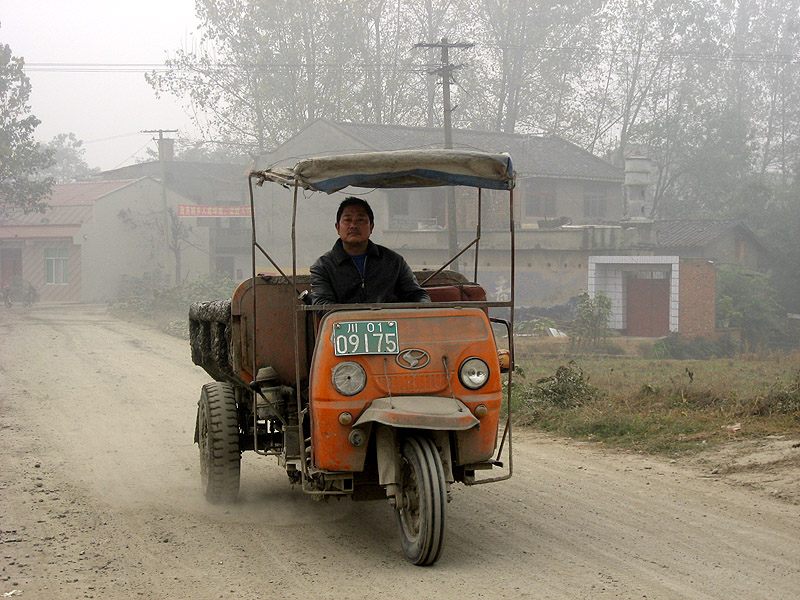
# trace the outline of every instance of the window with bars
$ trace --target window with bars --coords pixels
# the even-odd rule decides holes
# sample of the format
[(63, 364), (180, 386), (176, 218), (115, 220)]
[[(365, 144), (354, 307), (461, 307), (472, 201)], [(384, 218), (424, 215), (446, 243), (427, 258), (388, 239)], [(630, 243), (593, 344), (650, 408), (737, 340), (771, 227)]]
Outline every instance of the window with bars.
[(606, 217), (606, 195), (605, 190), (601, 190), (591, 187), (587, 187), (584, 191), (584, 217)]
[(68, 270), (69, 248), (62, 247), (60, 248), (53, 248), (45, 249), (45, 268), (46, 284), (65, 284), (69, 283)]
[(525, 183), (524, 217), (552, 217), (556, 216), (556, 193), (554, 181), (540, 180), (532, 180)]

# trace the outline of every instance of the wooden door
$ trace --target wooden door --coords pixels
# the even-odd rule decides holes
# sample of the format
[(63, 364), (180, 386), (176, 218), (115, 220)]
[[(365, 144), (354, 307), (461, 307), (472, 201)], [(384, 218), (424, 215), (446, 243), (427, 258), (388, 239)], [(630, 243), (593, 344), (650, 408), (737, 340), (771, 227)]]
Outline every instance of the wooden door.
[(628, 278), (626, 298), (627, 306), (627, 335), (638, 337), (657, 337), (669, 334), (670, 279), (646, 279)]

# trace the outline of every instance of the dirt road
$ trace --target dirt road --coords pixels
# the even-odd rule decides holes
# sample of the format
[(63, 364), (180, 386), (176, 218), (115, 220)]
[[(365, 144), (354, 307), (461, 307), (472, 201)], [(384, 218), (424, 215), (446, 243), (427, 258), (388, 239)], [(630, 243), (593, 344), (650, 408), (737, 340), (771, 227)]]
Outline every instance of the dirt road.
[(13, 308), (0, 314), (0, 596), (16, 590), (30, 599), (227, 598), (638, 598), (800, 598), (800, 505), (721, 481), (703, 471), (667, 461), (609, 452), (590, 445), (560, 441), (528, 433), (516, 437), (516, 474), (509, 482), (467, 489), (457, 485), (448, 508), (447, 540), (443, 557), (433, 568), (414, 567), (404, 560), (388, 503), (316, 502), (294, 488), (272, 459), (244, 455), (241, 500), (231, 508), (207, 505), (199, 491), (197, 450), (192, 441), (196, 400), (207, 375), (190, 363), (188, 343), (107, 316), (103, 307)]

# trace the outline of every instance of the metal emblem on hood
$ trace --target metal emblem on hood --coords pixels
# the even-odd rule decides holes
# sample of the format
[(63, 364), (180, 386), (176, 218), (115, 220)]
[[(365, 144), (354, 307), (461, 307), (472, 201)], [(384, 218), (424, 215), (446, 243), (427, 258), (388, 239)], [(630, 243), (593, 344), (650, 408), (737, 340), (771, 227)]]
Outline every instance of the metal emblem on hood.
[(406, 369), (415, 370), (423, 368), (430, 362), (430, 355), (426, 352), (423, 349), (405, 349), (396, 356), (396, 363), (400, 366)]

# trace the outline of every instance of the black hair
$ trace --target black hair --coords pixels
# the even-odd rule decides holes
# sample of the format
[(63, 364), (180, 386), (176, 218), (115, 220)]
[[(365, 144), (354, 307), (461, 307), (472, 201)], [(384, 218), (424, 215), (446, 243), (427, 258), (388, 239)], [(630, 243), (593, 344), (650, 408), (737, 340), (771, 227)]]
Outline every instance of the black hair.
[(371, 224), (374, 224), (374, 213), (366, 200), (353, 196), (351, 196), (344, 199), (340, 204), (337, 211), (336, 222), (338, 224), (341, 216), (345, 208), (349, 206), (358, 206), (364, 209), (368, 216)]

